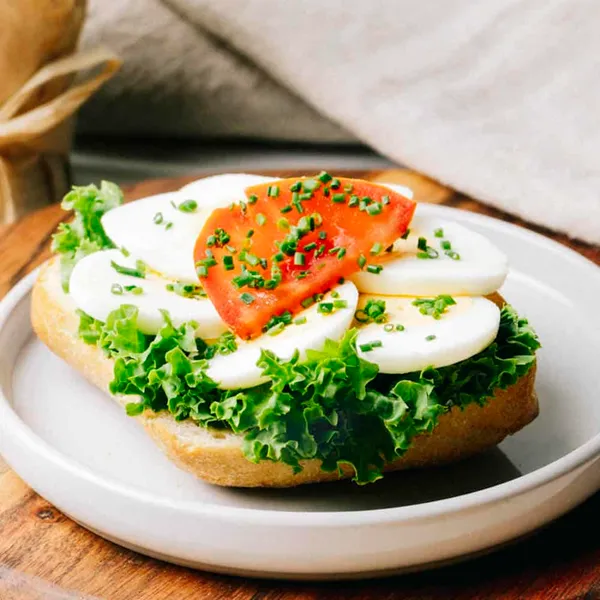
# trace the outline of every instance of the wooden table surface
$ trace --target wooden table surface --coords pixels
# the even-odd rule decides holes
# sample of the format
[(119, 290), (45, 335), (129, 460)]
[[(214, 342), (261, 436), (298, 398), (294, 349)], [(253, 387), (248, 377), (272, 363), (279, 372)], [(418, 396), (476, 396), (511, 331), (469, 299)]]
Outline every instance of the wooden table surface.
[[(600, 600), (600, 492), (572, 512), (526, 540), (484, 557), (450, 567), (424, 573), (363, 582), (300, 583), (245, 579), (197, 572), (149, 559), (105, 541), (74, 523), (36, 494), (0, 459), (0, 600), (58, 598), (54, 586), (110, 600), (144, 600), (213, 598), (255, 600), (330, 599), (347, 598), (362, 599), (497, 599)], [(58, 223), (68, 217), (55, 205), (32, 214), (16, 224), (0, 229), (0, 298), (28, 272), (47, 258), (51, 235)], [(353, 172), (352, 175), (373, 180), (401, 183), (414, 188), (416, 200), (463, 208), (494, 216), (540, 232), (578, 251), (600, 265), (600, 249), (533, 226), (476, 202), (408, 170), (380, 172)], [(127, 198), (132, 199), (177, 188), (195, 177), (148, 181), (127, 189)], [(14, 592), (21, 573), (25, 574), (22, 591)], [(298, 174), (291, 172), (279, 172), (282, 176)]]

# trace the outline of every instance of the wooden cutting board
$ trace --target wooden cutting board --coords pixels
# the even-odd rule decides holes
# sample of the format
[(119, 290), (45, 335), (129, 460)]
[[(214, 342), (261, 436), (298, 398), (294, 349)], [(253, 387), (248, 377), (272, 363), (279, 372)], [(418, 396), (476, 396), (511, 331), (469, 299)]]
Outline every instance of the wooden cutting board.
[[(526, 540), (485, 557), (435, 571), (374, 581), (326, 583), (291, 583), (237, 578), (197, 572), (149, 559), (105, 541), (76, 524), (33, 492), (0, 460), (0, 600), (63, 598), (54, 594), (61, 590), (84, 594), (111, 600), (146, 600), (215, 598), (248, 600), (368, 599), (489, 599), (600, 600), (600, 493), (566, 516)], [(14, 225), (0, 229), (0, 298), (28, 272), (48, 257), (51, 235), (59, 222), (68, 218), (56, 205), (32, 214)], [(465, 197), (418, 174), (405, 170), (368, 172), (350, 171), (349, 176), (408, 185), (415, 191), (415, 200), (453, 206), (493, 216), (539, 232), (575, 249), (600, 265), (600, 249), (533, 226)], [(197, 177), (147, 181), (127, 188), (127, 199), (133, 199), (175, 189)], [(294, 176), (300, 173), (281, 170), (277, 175)]]

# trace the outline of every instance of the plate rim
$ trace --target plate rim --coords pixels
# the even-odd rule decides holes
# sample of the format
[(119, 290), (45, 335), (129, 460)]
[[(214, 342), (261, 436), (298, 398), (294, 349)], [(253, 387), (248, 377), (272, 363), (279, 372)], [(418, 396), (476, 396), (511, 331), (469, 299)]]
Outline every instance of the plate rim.
[[(300, 528), (315, 526), (331, 528), (425, 520), (481, 507), (524, 494), (551, 482), (595, 460), (600, 458), (600, 432), (573, 450), (546, 465), (519, 477), (490, 487), (445, 499), (405, 506), (351, 511), (291, 511), (199, 503), (194, 501), (163, 498), (97, 474), (89, 468), (62, 453), (31, 430), (15, 411), (0, 387), (0, 428), (8, 435), (14, 436), (31, 451), (72, 476), (82, 478), (110, 493), (146, 504), (199, 516), (218, 517), (235, 523), (276, 524)], [(485, 215), (452, 207), (422, 204), (426, 211), (454, 217), (462, 221), (479, 223), (511, 236), (517, 236), (526, 241), (540, 246), (588, 269), (600, 284), (600, 267), (574, 250), (535, 231)], [(29, 294), (39, 271), (38, 267), (19, 281), (0, 302), (0, 331), (6, 326), (15, 307)]]

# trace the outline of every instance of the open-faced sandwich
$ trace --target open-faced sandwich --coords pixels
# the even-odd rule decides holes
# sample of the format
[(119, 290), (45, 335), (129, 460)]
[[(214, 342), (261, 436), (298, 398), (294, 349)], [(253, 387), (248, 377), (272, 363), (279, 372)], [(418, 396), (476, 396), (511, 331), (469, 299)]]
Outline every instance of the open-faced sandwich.
[(38, 336), (57, 354), (123, 405), (176, 464), (208, 482), (228, 486), (287, 486), (352, 477), (359, 483), (376, 481), (384, 471), (441, 464), (490, 448), (534, 419), (538, 410), (534, 388), (536, 335), (497, 292), (509, 271), (505, 256), (483, 236), (455, 222), (422, 215), (406, 189), (322, 174), (288, 180), (237, 174), (204, 178), (175, 191), (124, 204), (120, 189), (112, 183), (75, 188), (64, 198), (63, 207), (74, 212), (73, 222), (61, 225), (52, 243), (56, 256), (43, 266), (33, 292), (32, 321)]

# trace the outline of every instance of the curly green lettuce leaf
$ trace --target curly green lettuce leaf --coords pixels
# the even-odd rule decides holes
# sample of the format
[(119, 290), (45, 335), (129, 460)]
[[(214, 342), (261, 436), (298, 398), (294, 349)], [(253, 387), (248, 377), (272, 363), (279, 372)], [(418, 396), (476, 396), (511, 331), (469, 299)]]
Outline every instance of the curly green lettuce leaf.
[(503, 389), (513, 384), (532, 367), (539, 343), (529, 324), (506, 305), (502, 310), (498, 337), (488, 348), (471, 358), (451, 366), (398, 376), (379, 374), (377, 366), (359, 357), (356, 348), (357, 329), (350, 329), (339, 342), (328, 340), (321, 351), (310, 350), (302, 360), (298, 354), (287, 360), (282, 360), (269, 351), (263, 351), (258, 364), (270, 382), (248, 390), (221, 390), (206, 374), (207, 359), (218, 350), (194, 337), (195, 323), (175, 327), (165, 312), (163, 327), (156, 337), (140, 335), (137, 325), (137, 310), (131, 306), (122, 306), (103, 324), (81, 313), (80, 335), (84, 341), (97, 345), (115, 359), (114, 378), (110, 385), (111, 393), (136, 396), (138, 400), (127, 405), (129, 415), (139, 414), (145, 410), (168, 411), (178, 420), (191, 419), (200, 425), (226, 428), (242, 436), (245, 456), (254, 463), (262, 460), (281, 461), (300, 471), (304, 460), (319, 459), (325, 472), (349, 466), (354, 472), (354, 480), (361, 485), (380, 479), (385, 464), (403, 455), (411, 446), (415, 436), (433, 431), (441, 415), (455, 406), (464, 407), (472, 403), (484, 405), (498, 388)]
[(123, 194), (119, 187), (114, 183), (102, 181), (99, 189), (96, 185), (80, 186), (75, 186), (64, 198), (61, 205), (64, 210), (75, 212), (73, 220), (68, 223), (61, 223), (53, 237), (52, 250), (60, 255), (61, 269), (61, 280), (64, 291), (68, 292), (70, 275), (76, 263), (82, 258), (96, 251), (115, 247), (106, 234), (101, 222), (101, 217), (110, 210), (119, 206), (123, 203)]

